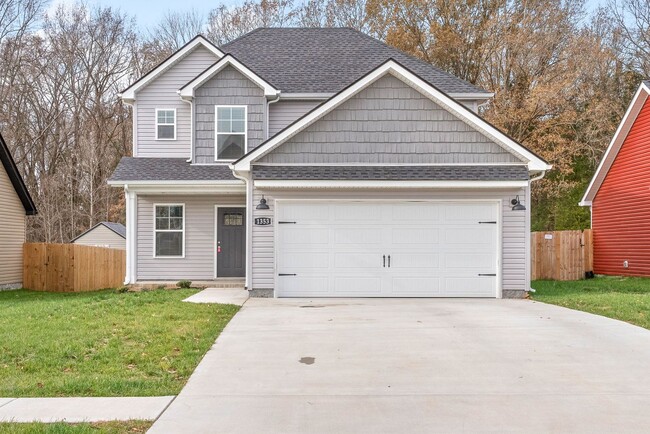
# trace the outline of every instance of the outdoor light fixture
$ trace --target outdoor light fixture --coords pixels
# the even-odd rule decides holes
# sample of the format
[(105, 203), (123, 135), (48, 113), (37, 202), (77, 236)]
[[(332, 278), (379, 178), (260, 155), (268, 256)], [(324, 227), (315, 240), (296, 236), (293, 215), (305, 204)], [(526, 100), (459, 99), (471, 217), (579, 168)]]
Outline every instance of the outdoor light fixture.
[(512, 210), (515, 211), (522, 211), (526, 210), (526, 207), (520, 203), (520, 200), (518, 195), (517, 194), (516, 198), (511, 200), (511, 204), (513, 205)]
[(269, 207), (265, 198), (262, 196), (259, 203), (256, 207), (257, 210), (268, 210), (269, 208)]

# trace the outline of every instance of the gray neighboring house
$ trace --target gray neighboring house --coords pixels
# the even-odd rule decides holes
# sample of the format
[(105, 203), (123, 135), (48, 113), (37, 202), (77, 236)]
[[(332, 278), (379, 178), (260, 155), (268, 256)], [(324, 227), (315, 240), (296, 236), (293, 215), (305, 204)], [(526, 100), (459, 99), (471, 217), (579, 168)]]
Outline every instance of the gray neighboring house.
[(253, 295), (288, 297), (524, 297), (530, 282), (530, 185), (552, 166), (477, 115), (478, 106), (491, 98), (492, 94), (352, 29), (261, 28), (218, 48), (200, 35), (121, 93), (121, 99), (134, 110), (133, 157), (123, 157), (108, 183), (125, 190), (127, 221), (127, 282), (238, 279)]
[(89, 246), (110, 248), (117, 249), (126, 250), (126, 227), (120, 223), (108, 222), (101, 222), (71, 240), (70, 243)]
[(0, 134), (0, 220), (2, 224), (0, 228), (0, 289), (13, 289), (22, 287), (23, 267), (23, 246), (26, 236), (26, 216), (37, 214), (37, 210), (6, 144), (4, 140)]

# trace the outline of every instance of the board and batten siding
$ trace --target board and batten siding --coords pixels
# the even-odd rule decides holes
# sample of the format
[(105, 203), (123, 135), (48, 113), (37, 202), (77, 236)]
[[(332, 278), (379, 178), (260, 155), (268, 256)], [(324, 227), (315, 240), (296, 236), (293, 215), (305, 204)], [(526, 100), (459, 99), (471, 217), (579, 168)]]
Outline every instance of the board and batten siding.
[(103, 225), (100, 225), (81, 236), (74, 241), (74, 244), (102, 247), (125, 250), (126, 248), (126, 240), (115, 232)]
[(315, 163), (370, 163), (385, 164), (522, 163), (521, 159), (439, 106), (416, 90), (391, 74), (387, 74), (339, 106), (287, 140), (273, 151), (259, 159), (258, 163), (305, 164)]
[(0, 288), (16, 287), (20, 287), (22, 283), (23, 259), (23, 244), (25, 241), (25, 210), (19, 197), (15, 191), (10, 179), (3, 166), (0, 163), (0, 221), (3, 223), (0, 227)]
[[(137, 257), (136, 272), (138, 281), (165, 280), (209, 280), (214, 279), (215, 242), (214, 241), (215, 205), (238, 206), (245, 206), (245, 196), (177, 196), (173, 195), (157, 196), (143, 196), (139, 195), (137, 199), (137, 224), (136, 245)], [(185, 258), (154, 258), (154, 204), (185, 204)]]
[[(191, 150), (191, 110), (189, 104), (181, 101), (177, 91), (186, 84), (218, 60), (214, 53), (202, 46), (198, 46), (194, 50), (143, 88), (137, 92), (134, 110), (134, 119), (136, 119), (136, 143), (134, 151), (134, 156), (143, 157), (189, 158)], [(176, 140), (156, 140), (155, 121), (155, 111), (157, 109), (176, 109)]]
[(216, 75), (196, 89), (194, 100), (195, 122), (195, 148), (194, 157), (196, 163), (214, 163), (216, 143), (215, 138), (215, 105), (245, 105), (247, 109), (247, 152), (264, 142), (266, 125), (266, 100), (263, 89), (257, 85), (231, 66), (227, 66)]
[[(527, 221), (530, 211), (513, 211), (510, 202), (518, 194), (524, 204), (529, 208), (525, 201), (527, 188), (507, 190), (469, 190), (457, 191), (452, 190), (442, 191), (438, 190), (410, 191), (401, 190), (371, 191), (360, 192), (351, 190), (341, 191), (317, 191), (304, 192), (285, 190), (265, 190), (255, 189), (253, 203), (258, 203), (263, 194), (270, 208), (269, 210), (261, 210), (253, 209), (253, 217), (270, 217), (275, 219), (275, 199), (368, 200), (416, 201), (421, 200), (502, 200), (502, 289), (504, 297), (523, 298), (524, 291), (528, 290), (526, 253), (527, 245)], [(252, 227), (252, 288), (262, 290), (274, 289), (275, 258), (274, 239), (274, 225)]]
[(269, 137), (273, 136), (296, 120), (304, 115), (323, 102), (322, 100), (281, 100), (275, 103), (269, 104), (269, 129), (268, 127)]

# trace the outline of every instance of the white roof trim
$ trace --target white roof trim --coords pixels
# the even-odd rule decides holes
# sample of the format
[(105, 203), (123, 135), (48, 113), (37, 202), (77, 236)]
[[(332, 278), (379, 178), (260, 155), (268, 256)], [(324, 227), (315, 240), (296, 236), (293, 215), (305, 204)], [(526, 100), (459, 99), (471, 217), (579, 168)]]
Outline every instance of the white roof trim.
[(582, 199), (579, 203), (580, 206), (590, 206), (612, 165), (639, 113), (650, 94), (650, 89), (645, 82), (642, 82), (634, 96), (611, 141), (607, 148), (591, 181)]
[(230, 54), (226, 54), (217, 62), (180, 89), (178, 92), (182, 99), (189, 99), (193, 98), (195, 89), (199, 87), (227, 66), (233, 67), (253, 82), (263, 89), (266, 97), (275, 97), (281, 92), (269, 83), (256, 74)]
[(454, 115), (490, 138), (505, 149), (524, 159), (529, 171), (540, 171), (549, 170), (551, 166), (532, 153), (455, 100), (432, 86), (393, 60), (389, 60), (306, 115), (233, 164), (231, 168), (238, 171), (249, 171), (251, 163), (271, 151), (290, 138), (328, 113), (384, 75), (390, 73), (415, 87), (422, 93)]
[(352, 188), (356, 189), (363, 188), (396, 189), (407, 188), (411, 189), (418, 188), (428, 189), (435, 188), (472, 189), (481, 188), (479, 189), (517, 188), (526, 187), (529, 181), (437, 181), (415, 180), (383, 181), (385, 180), (254, 180), (254, 186), (260, 188), (276, 188), (280, 189), (307, 188), (323, 189), (327, 188), (334, 189), (339, 189)]
[(490, 92), (484, 93), (448, 93), (449, 96), (455, 99), (460, 100), (482, 100), (489, 99), (494, 97), (494, 93)]
[(167, 70), (194, 50), (197, 46), (202, 46), (210, 51), (219, 59), (223, 57), (224, 53), (213, 44), (201, 35), (197, 36), (181, 48), (151, 71), (130, 86), (118, 95), (125, 103), (131, 103), (135, 100), (137, 91), (141, 89), (158, 76)]

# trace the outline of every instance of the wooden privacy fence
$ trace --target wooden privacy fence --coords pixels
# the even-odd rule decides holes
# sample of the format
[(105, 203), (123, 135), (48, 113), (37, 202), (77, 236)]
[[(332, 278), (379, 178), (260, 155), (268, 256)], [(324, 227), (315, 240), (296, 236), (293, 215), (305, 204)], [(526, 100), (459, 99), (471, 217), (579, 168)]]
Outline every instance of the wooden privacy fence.
[(593, 239), (591, 229), (582, 231), (578, 230), (543, 232), (532, 232), (531, 237), (531, 278), (534, 280), (539, 279), (566, 280), (577, 280), (585, 278), (585, 273), (593, 271)]
[(23, 249), (24, 256), (23, 275), (23, 287), (31, 290), (58, 292), (73, 292), (88, 291), (121, 286), (124, 280), (126, 267), (126, 252), (122, 250), (71, 244), (25, 243)]

